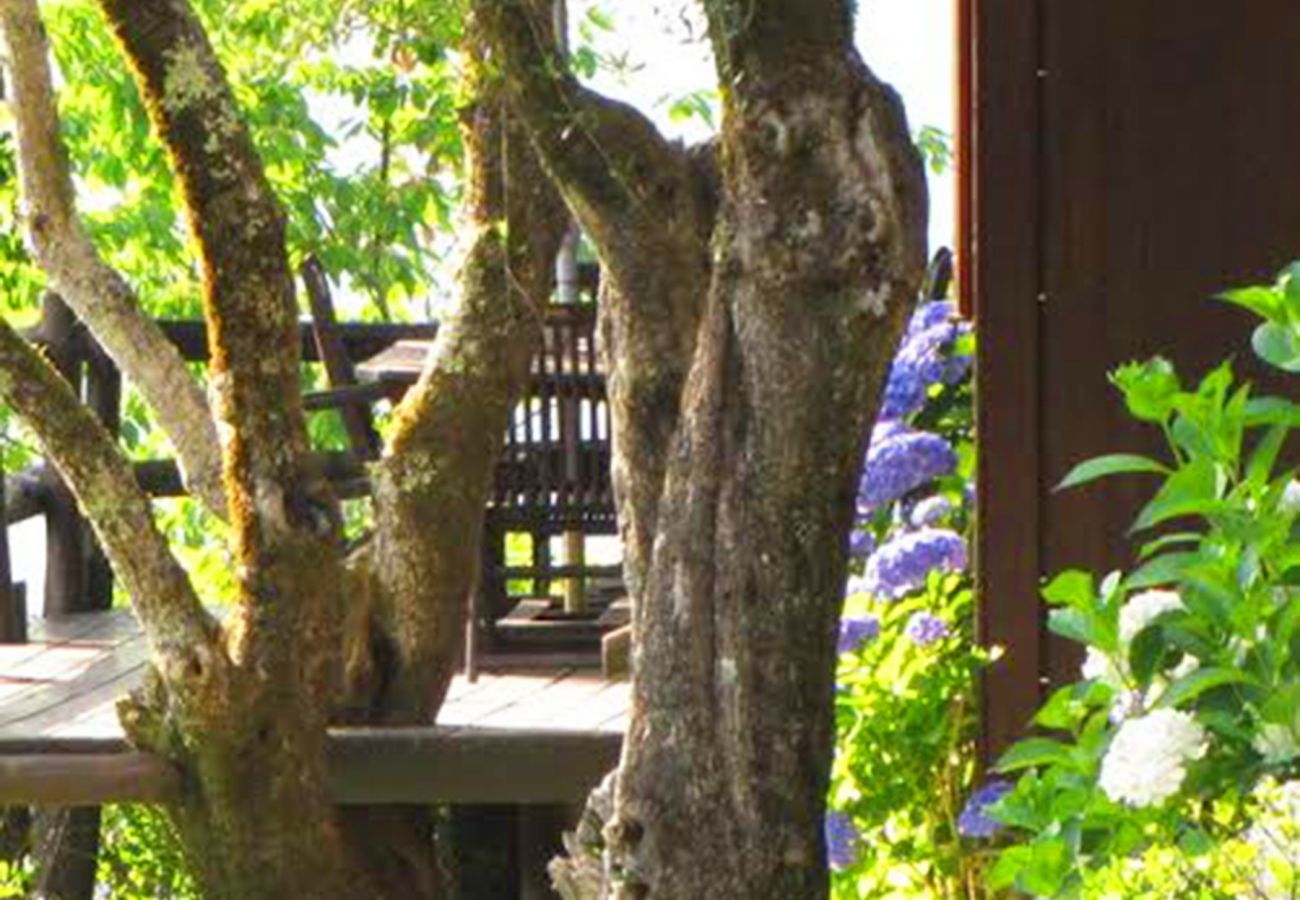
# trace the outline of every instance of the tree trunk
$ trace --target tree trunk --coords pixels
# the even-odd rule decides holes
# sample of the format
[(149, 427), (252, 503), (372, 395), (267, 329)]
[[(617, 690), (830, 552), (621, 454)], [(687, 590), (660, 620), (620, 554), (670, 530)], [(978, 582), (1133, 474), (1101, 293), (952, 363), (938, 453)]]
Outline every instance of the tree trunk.
[[(527, 142), (503, 120), (499, 80), (482, 58), (473, 23), (467, 28), (465, 130), (469, 170), (464, 213), (469, 229), (459, 308), (444, 324), (421, 379), (395, 411), (391, 440), (373, 470), (374, 532), (350, 554), (343, 544), (337, 501), (312, 463), (301, 399), (294, 286), (286, 252), (284, 219), (203, 25), (185, 0), (101, 0), (100, 6), (134, 73), (153, 124), (170, 153), (202, 266), (221, 461), (236, 566), (237, 604), (224, 627), (208, 615), (167, 544), (121, 450), (45, 360), (0, 320), (0, 396), (32, 425), (100, 540), (149, 640), (153, 665), (141, 688), (118, 706), (122, 725), (133, 744), (167, 758), (181, 771), (183, 788), (167, 807), (205, 897), (214, 900), (432, 899), (441, 896), (430, 818), (423, 810), (382, 807), (340, 810), (330, 802), (326, 777), (326, 730), (329, 723), (429, 724), (447, 690), (479, 561), (485, 502), (511, 410), (529, 375), (564, 223), (559, 196), (537, 169)], [(21, 39), (28, 90), (26, 162), (39, 175), (43, 156), (62, 154), (36, 0), (0, 0), (0, 23), (12, 49)], [(71, 180), (58, 186), (60, 209), (71, 209)]]
[(925, 179), (897, 98), (868, 72), (853, 48), (851, 11), (846, 1), (713, 2), (705, 5), (726, 100), (718, 145), (686, 153), (663, 141), (631, 111), (579, 87), (550, 48), (539, 47), (527, 2), (483, 1), (515, 101), (549, 170), (600, 252), (609, 279), (602, 307), (615, 435), (614, 469), (634, 601), (633, 715), (617, 777), (592, 797), (582, 827), (552, 871), (568, 898), (800, 900), (827, 896), (823, 819), (832, 749), (835, 636), (847, 564), (846, 551), (862, 454), (892, 354), (919, 287), (925, 260)]

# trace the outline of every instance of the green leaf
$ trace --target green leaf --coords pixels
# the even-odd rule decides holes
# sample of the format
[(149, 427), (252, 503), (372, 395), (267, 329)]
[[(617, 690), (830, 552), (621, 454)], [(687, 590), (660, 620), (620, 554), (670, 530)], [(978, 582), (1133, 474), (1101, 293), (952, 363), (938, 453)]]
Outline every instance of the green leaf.
[(1130, 531), (1140, 531), (1171, 519), (1192, 515), (1205, 515), (1218, 509), (1222, 505), (1218, 502), (1219, 480), (1215, 465), (1208, 459), (1198, 457), (1172, 474), (1165, 482), (1155, 496), (1141, 511)]
[(1294, 328), (1269, 322), (1259, 326), (1252, 335), (1252, 347), (1259, 358), (1273, 366), (1288, 372), (1300, 372), (1300, 337)]
[(1057, 486), (1056, 491), (1077, 486), (1105, 476), (1126, 473), (1147, 473), (1168, 474), (1170, 470), (1164, 465), (1155, 460), (1140, 455), (1119, 453), (1095, 457), (1075, 466)]
[(1287, 435), (1291, 428), (1291, 423), (1279, 423), (1268, 429), (1256, 445), (1247, 464), (1246, 478), (1251, 484), (1262, 485), (1268, 481)]
[(1210, 667), (1197, 670), (1177, 680), (1162, 695), (1158, 703), (1159, 707), (1177, 707), (1196, 698), (1207, 691), (1228, 684), (1244, 683), (1248, 681), (1247, 676), (1241, 671), (1219, 667)]
[(1144, 689), (1149, 685), (1166, 653), (1166, 642), (1159, 628), (1147, 627), (1133, 637), (1128, 654), (1130, 669), (1139, 686)]
[(1132, 415), (1139, 420), (1164, 423), (1172, 412), (1174, 399), (1180, 390), (1180, 384), (1172, 364), (1159, 356), (1144, 363), (1130, 362), (1119, 367), (1109, 376), (1112, 383), (1120, 389), (1124, 397), (1126, 406)]
[(1199, 544), (1205, 536), (1197, 532), (1174, 532), (1159, 537), (1143, 545), (1139, 552), (1139, 558), (1145, 559), (1171, 546), (1186, 544)]
[(1248, 427), (1268, 426), (1286, 423), (1294, 427), (1300, 424), (1300, 406), (1288, 399), (1277, 397), (1266, 396), (1251, 399), (1247, 402), (1244, 412), (1244, 424)]
[(1021, 741), (1012, 746), (996, 763), (993, 770), (1005, 773), (1042, 765), (1060, 764), (1073, 766), (1073, 748), (1059, 741), (1047, 738), (1033, 737)]
[(1090, 573), (1080, 570), (1068, 570), (1060, 573), (1044, 586), (1042, 593), (1043, 598), (1054, 605), (1074, 607), (1084, 609), (1091, 607), (1095, 599), (1094, 579)]
[(1284, 295), (1274, 287), (1264, 286), (1252, 286), (1226, 291), (1214, 296), (1217, 299), (1247, 309), (1265, 319), (1272, 320), (1282, 317), (1285, 300)]
[(1152, 558), (1128, 576), (1125, 580), (1126, 587), (1135, 590), (1170, 584), (1177, 581), (1188, 566), (1200, 560), (1201, 556), (1196, 552), (1188, 552), (1168, 553)]
[(1077, 608), (1051, 610), (1048, 614), (1047, 627), (1053, 633), (1081, 644), (1094, 644), (1094, 631), (1088, 616)]

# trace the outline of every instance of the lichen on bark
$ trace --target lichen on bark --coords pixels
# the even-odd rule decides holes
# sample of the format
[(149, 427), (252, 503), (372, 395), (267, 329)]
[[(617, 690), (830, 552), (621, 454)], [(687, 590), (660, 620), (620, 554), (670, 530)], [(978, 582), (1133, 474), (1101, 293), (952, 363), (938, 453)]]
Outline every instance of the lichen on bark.
[(919, 285), (924, 262), (925, 194), (923, 174), (898, 103), (857, 58), (848, 2), (710, 0), (705, 4), (725, 101), (718, 143), (694, 155), (664, 144), (642, 119), (578, 86), (554, 50), (537, 39), (538, 9), (526, 0), (479, 0), (515, 103), (551, 173), (597, 246), (612, 287), (602, 298), (615, 437), (614, 462), (621, 522), (629, 539), (634, 617), (633, 713), (611, 799), (593, 798), (584, 834), (600, 838), (555, 867), (571, 900), (606, 898), (785, 900), (825, 897), (827, 885), (821, 824), (831, 751), (834, 635), (846, 566), (845, 546), (863, 445), (895, 344)]

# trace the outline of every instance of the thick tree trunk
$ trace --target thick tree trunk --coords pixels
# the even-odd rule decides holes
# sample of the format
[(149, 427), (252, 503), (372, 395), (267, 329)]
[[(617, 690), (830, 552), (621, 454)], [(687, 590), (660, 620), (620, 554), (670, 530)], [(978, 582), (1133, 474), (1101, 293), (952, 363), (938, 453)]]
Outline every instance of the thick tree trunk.
[(656, 139), (646, 122), (579, 87), (537, 41), (527, 3), (483, 0), (515, 100), (553, 177), (598, 245), (611, 282), (605, 308), (621, 521), (630, 540), (635, 638), (633, 715), (617, 777), (592, 797), (584, 823), (553, 871), (567, 898), (802, 900), (828, 894), (822, 825), (833, 738), (832, 694), (836, 627), (846, 571), (846, 546), (862, 452), (895, 344), (915, 298), (925, 261), (925, 190), (922, 170), (897, 99), (869, 73), (853, 50), (850, 5), (839, 1), (705, 4), (727, 102), (718, 146), (687, 154)]
[[(95, 529), (149, 637), (154, 666), (142, 687), (119, 706), (121, 722), (132, 743), (170, 759), (182, 773), (183, 790), (167, 807), (205, 896), (213, 900), (433, 899), (440, 895), (429, 817), (419, 810), (339, 809), (331, 804), (326, 781), (326, 727), (332, 722), (429, 724), (447, 689), (477, 568), (485, 500), (511, 409), (528, 376), (564, 224), (559, 196), (537, 169), (527, 142), (504, 123), (498, 80), (478, 52), (474, 26), (468, 28), (466, 139), (469, 164), (466, 216), (471, 232), (459, 309), (444, 325), (425, 373), (396, 412), (392, 437), (375, 471), (375, 532), (346, 559), (336, 501), (311, 460), (301, 401), (294, 288), (284, 243), (285, 222), (203, 26), (185, 0), (101, 0), (100, 6), (134, 71), (154, 125), (172, 157), (202, 265), (224, 483), (237, 565), (238, 605), (225, 628), (208, 616), (169, 549), (120, 449), (41, 356), (0, 320), (0, 397), (31, 423)], [(14, 37), (17, 11), (27, 34), (41, 31), (36, 6), (26, 0), (0, 0), (6, 34)], [(49, 89), (27, 110), (41, 135), (58, 134)], [(30, 70), (40, 70), (44, 43), (30, 53)], [(70, 179), (59, 199), (70, 209)]]

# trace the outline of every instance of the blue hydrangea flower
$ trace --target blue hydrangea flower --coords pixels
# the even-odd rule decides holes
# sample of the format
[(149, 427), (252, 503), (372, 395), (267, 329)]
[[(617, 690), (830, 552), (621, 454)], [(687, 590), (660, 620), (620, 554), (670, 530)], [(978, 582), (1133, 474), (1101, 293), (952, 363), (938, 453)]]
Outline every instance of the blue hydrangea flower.
[(921, 612), (913, 613), (905, 627), (904, 632), (908, 638), (918, 645), (925, 646), (933, 643), (947, 636), (950, 632), (948, 624), (943, 620), (927, 612)]
[(964, 377), (970, 369), (971, 361), (969, 354), (951, 355), (945, 351), (956, 339), (970, 331), (970, 324), (952, 320), (953, 308), (947, 302), (921, 306), (911, 322), (893, 362), (881, 402), (879, 418), (886, 421), (901, 419), (917, 411), (924, 405), (930, 386), (941, 383), (952, 384)]
[(875, 537), (871, 532), (863, 528), (855, 527), (851, 533), (849, 545), (849, 556), (855, 559), (864, 559), (868, 557), (875, 551), (877, 544)]
[(957, 465), (957, 457), (952, 447), (942, 437), (925, 432), (897, 431), (873, 443), (869, 449), (859, 490), (858, 504), (861, 514), (869, 513), (903, 496), (909, 492), (935, 479), (952, 473)]
[(839, 626), (839, 636), (837, 646), (837, 652), (842, 654), (855, 651), (874, 640), (879, 636), (881, 628), (879, 619), (869, 617), (848, 617), (841, 619)]
[(841, 870), (851, 867), (856, 861), (859, 835), (851, 819), (847, 814), (837, 811), (828, 811), (825, 818), (825, 831), (828, 863), (832, 869)]
[(956, 305), (953, 301), (931, 301), (918, 304), (911, 317), (905, 331), (904, 342), (916, 334), (952, 320), (956, 318), (958, 313)]
[(954, 504), (948, 496), (941, 494), (937, 494), (919, 501), (912, 509), (909, 516), (909, 522), (915, 528), (931, 527), (941, 524), (954, 510)]
[(966, 542), (959, 534), (947, 529), (924, 528), (919, 530), (898, 535), (878, 549), (867, 561), (863, 578), (864, 585), (869, 592), (880, 599), (897, 599), (915, 591), (924, 585), (931, 571), (950, 572), (962, 571), (966, 568), (968, 556)]
[(958, 819), (958, 832), (966, 837), (987, 839), (994, 836), (1004, 826), (986, 814), (986, 809), (1012, 790), (1013, 785), (1007, 781), (995, 780), (986, 784), (971, 795)]

